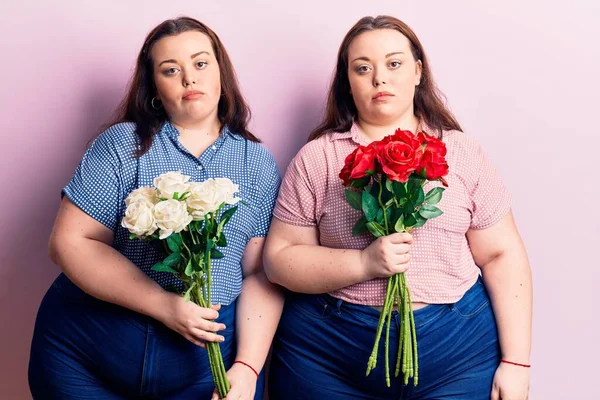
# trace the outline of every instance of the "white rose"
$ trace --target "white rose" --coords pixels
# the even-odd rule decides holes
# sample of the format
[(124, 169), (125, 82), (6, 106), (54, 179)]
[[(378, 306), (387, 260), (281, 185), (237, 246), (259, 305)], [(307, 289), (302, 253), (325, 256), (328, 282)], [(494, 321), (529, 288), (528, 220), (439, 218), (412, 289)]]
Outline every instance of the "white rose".
[(224, 203), (231, 205), (235, 204), (241, 199), (234, 197), (236, 193), (240, 190), (238, 185), (233, 183), (230, 179), (226, 178), (216, 178), (215, 181), (217, 185), (217, 193)]
[(140, 200), (132, 203), (126, 207), (125, 215), (121, 223), (122, 226), (138, 236), (146, 236), (151, 235), (156, 231), (157, 227), (154, 215), (154, 206), (153, 202)]
[(201, 220), (207, 214), (216, 211), (223, 203), (230, 204), (236, 204), (240, 198), (233, 198), (234, 194), (238, 192), (238, 185), (233, 184), (228, 178), (220, 178), (214, 179), (210, 178), (202, 182), (192, 182), (190, 185), (190, 195), (185, 199), (192, 215), (195, 220)]
[(160, 230), (159, 235), (159, 239), (164, 239), (173, 233), (178, 233), (185, 229), (192, 220), (192, 219), (187, 210), (186, 204), (187, 203), (172, 199), (162, 201), (154, 206), (154, 215), (157, 225)]
[(159, 176), (153, 180), (154, 186), (157, 188), (159, 197), (166, 199), (172, 199), (175, 192), (180, 196), (185, 192), (189, 191), (189, 183), (187, 183), (190, 178), (189, 176), (183, 175), (181, 171), (176, 171), (163, 174)]
[(156, 190), (150, 187), (140, 187), (130, 193), (127, 197), (125, 201), (126, 205), (128, 206), (133, 203), (140, 201), (147, 201), (153, 204), (155, 204), (159, 201)]

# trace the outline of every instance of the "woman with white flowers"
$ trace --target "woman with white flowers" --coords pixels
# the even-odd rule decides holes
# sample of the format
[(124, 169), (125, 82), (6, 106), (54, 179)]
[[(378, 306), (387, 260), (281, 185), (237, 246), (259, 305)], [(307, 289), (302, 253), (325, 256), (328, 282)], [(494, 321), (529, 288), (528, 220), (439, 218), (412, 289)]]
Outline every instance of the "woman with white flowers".
[[(213, 31), (194, 19), (184, 17), (163, 22), (149, 33), (139, 54), (130, 89), (119, 110), (119, 116), (89, 147), (67, 186), (63, 190), (63, 198), (49, 243), (50, 257), (63, 271), (44, 297), (37, 316), (29, 367), (29, 382), (34, 399), (131, 399), (135, 398), (190, 399), (216, 398), (204, 342), (220, 342), (231, 390), (226, 399), (262, 399), (262, 370), (281, 312), (283, 300), (279, 290), (265, 278), (260, 258), (280, 180), (273, 157), (246, 128), (250, 113), (238, 87), (233, 67), (221, 42)], [(213, 260), (213, 308), (203, 308), (184, 300), (180, 293), (182, 283), (172, 274), (151, 270), (162, 255), (145, 241), (129, 239), (129, 230), (142, 234), (155, 230), (164, 236), (183, 227), (205, 205), (194, 204), (191, 212), (166, 203), (149, 215), (156, 196), (148, 187), (154, 185), (160, 193), (181, 193), (182, 188), (205, 190), (191, 183), (219, 177), (228, 178), (240, 189), (237, 195), (244, 201), (225, 228), (228, 245), (222, 249), (225, 257)], [(159, 221), (166, 214), (171, 225)]]

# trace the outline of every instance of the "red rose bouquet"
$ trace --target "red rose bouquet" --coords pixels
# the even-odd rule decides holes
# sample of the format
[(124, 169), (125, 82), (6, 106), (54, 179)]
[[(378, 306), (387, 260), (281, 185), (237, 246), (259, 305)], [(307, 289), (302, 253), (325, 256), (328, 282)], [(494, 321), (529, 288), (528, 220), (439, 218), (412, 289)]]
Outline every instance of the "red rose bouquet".
[[(363, 217), (359, 219), (353, 228), (353, 235), (360, 235), (369, 231), (376, 238), (396, 232), (408, 232), (425, 224), (427, 220), (442, 215), (442, 211), (435, 206), (442, 198), (444, 187), (435, 187), (425, 194), (423, 187), (427, 181), (439, 181), (447, 187), (444, 177), (448, 172), (448, 165), (446, 161), (446, 146), (441, 140), (421, 132), (415, 135), (411, 132), (398, 129), (394, 134), (365, 146), (360, 146), (346, 158), (344, 167), (339, 175), (346, 187), (345, 197), (350, 206), (363, 213)], [(418, 357), (415, 326), (410, 292), (403, 272), (388, 278), (386, 296), (376, 333), (375, 343), (367, 366), (367, 375), (376, 367), (379, 344), (385, 321), (386, 329), (385, 352), (386, 384), (390, 387), (389, 358), (388, 348), (391, 316), (396, 304), (401, 321), (399, 346), (396, 359), (395, 372), (396, 378), (402, 370), (405, 385), (412, 376), (415, 387), (418, 383)]]

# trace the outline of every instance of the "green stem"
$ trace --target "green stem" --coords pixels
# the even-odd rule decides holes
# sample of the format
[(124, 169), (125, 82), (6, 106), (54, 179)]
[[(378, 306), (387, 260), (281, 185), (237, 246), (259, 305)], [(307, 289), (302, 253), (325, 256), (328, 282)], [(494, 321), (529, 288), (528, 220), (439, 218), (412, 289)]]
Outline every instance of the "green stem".
[(383, 309), (380, 315), (374, 346), (371, 354), (369, 358), (367, 370), (366, 375), (368, 376), (371, 370), (375, 368), (377, 363), (377, 359), (379, 344), (383, 327), (383, 323), (385, 319), (389, 304), (389, 296), (392, 280), (391, 278), (388, 278), (386, 294), (386, 298), (384, 304)]
[(384, 178), (382, 176), (382, 180), (378, 183), (379, 185), (379, 189), (378, 202), (383, 211), (384, 225), (385, 235), (389, 235), (388, 223), (387, 219), (386, 208), (382, 201), (383, 184), (383, 180)]

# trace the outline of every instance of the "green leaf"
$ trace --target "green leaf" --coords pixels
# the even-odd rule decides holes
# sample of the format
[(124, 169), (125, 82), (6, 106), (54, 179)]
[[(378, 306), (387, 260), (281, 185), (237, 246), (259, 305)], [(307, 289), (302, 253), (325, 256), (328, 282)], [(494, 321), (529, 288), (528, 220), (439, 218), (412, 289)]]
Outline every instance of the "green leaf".
[(360, 211), (362, 210), (361, 194), (356, 192), (352, 190), (346, 189), (344, 192), (345, 198), (349, 205), (353, 208)]
[(225, 257), (223, 253), (216, 248), (213, 248), (211, 251), (211, 258), (214, 259), (220, 259)]
[(169, 249), (174, 253), (179, 253), (181, 250), (182, 240), (179, 234), (172, 234), (166, 239)]
[(163, 264), (164, 264), (170, 267), (174, 267), (179, 264), (182, 260), (181, 254), (177, 253), (173, 253), (163, 260)]
[(218, 239), (217, 244), (217, 246), (221, 247), (225, 247), (227, 246), (227, 242), (226, 238), (224, 234), (221, 234)]
[(138, 237), (137, 235), (132, 233), (133, 234), (130, 234), (129, 238), (130, 240), (135, 239)]
[(361, 189), (368, 185), (371, 179), (371, 177), (369, 176), (365, 176), (365, 177), (351, 181), (350, 185), (347, 185), (350, 187), (357, 188)]
[(179, 200), (179, 196), (178, 192), (174, 192), (173, 199), (178, 200)]
[(372, 222), (376, 218), (379, 207), (378, 202), (372, 195), (366, 190), (362, 192), (362, 209), (364, 213), (367, 220)]
[(184, 301), (190, 301), (191, 293), (192, 291), (195, 287), (196, 286), (196, 282), (193, 282), (192, 284), (185, 293), (184, 296)]
[(375, 220), (377, 223), (383, 226), (384, 226), (384, 220), (383, 213), (383, 209), (379, 208), (378, 213), (377, 211), (377, 216)]
[(422, 226), (427, 222), (427, 218), (422, 217), (419, 213), (412, 214), (416, 221), (416, 222), (414, 226), (412, 227), (417, 228), (418, 228)]
[(392, 181), (392, 190), (395, 196), (398, 200), (399, 201), (403, 198), (407, 198), (407, 192), (406, 183), (398, 182), (396, 181)]
[(159, 272), (168, 272), (177, 274), (177, 271), (176, 271), (167, 265), (164, 264), (160, 262), (158, 263), (156, 263), (152, 268), (152, 270)]
[(214, 247), (214, 243), (213, 239), (208, 239), (206, 245), (206, 253), (210, 252), (213, 247)]
[(411, 228), (413, 228), (417, 221), (414, 215), (415, 214), (410, 214), (406, 216), (404, 220), (404, 224), (405, 230)]
[(393, 181), (390, 180), (385, 178), (386, 177), (382, 177), (382, 179), (385, 179), (385, 187), (389, 192), (394, 193), (393, 186)]
[(366, 225), (368, 229), (375, 237), (379, 237), (387, 235), (386, 234), (384, 228), (379, 224), (376, 222), (371, 222), (373, 221), (366, 223)]
[(221, 216), (221, 220), (220, 220), (223, 225), (223, 226), (227, 223), (237, 210), (238, 208), (238, 206), (237, 205), (231, 208), (230, 208), (224, 212), (223, 213)]
[(202, 254), (206, 246), (202, 243), (198, 243), (198, 244), (193, 245), (190, 247), (190, 251), (195, 254)]
[(440, 209), (435, 206), (426, 204), (425, 204), (419, 209), (419, 214), (423, 217), (427, 219), (429, 219), (437, 217), (443, 214), (443, 213)]
[(412, 199), (414, 204), (417, 206), (421, 205), (424, 201), (425, 200), (425, 196), (423, 188), (421, 186), (417, 186), (419, 187), (415, 188), (413, 193), (414, 197)]
[(189, 260), (185, 270), (185, 274), (188, 276), (192, 276), (193, 270), (192, 256)]
[(404, 224), (404, 215), (400, 215), (400, 219), (399, 217), (395, 223), (394, 228), (394, 230), (397, 232), (404, 232), (405, 229)]
[(442, 195), (445, 189), (446, 188), (440, 187), (435, 187), (429, 191), (425, 197), (425, 202), (431, 205), (437, 204), (442, 199)]
[(353, 236), (358, 236), (363, 234), (367, 232), (368, 230), (367, 225), (366, 227), (367, 221), (365, 217), (361, 217), (356, 223), (353, 228), (352, 231)]

